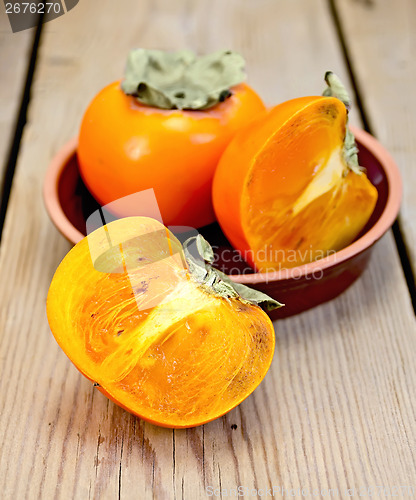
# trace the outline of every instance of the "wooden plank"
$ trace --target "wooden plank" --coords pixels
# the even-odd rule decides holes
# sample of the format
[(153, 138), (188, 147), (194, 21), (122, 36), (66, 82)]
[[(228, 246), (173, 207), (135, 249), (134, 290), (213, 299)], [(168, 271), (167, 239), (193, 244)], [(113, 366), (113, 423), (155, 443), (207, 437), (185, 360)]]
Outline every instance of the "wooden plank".
[(20, 105), (25, 84), (25, 80), (33, 38), (33, 29), (16, 33), (12, 33), (11, 28), (6, 13), (1, 8), (0, 15), (0, 36), (1, 58), (0, 87), (0, 194), (2, 193), (3, 181), (7, 162)]
[(416, 14), (416, 4), (411, 0), (358, 2), (347, 0), (337, 0), (335, 4), (338, 8), (342, 27), (346, 38), (353, 66), (373, 131), (394, 156), (401, 170), (404, 182), (404, 193), (401, 214), (401, 220), (409, 252), (416, 273), (416, 200), (414, 196), (414, 187), (416, 183), (416, 170), (413, 165), (416, 152), (416, 146), (414, 138), (416, 134), (416, 121), (414, 117), (416, 106), (416, 95), (414, 91), (414, 83), (416, 79), (416, 66), (414, 62), (414, 55), (416, 44), (416, 33), (414, 25)]
[(222, 498), (239, 486), (250, 489), (244, 497), (254, 497), (254, 490), (275, 488), (275, 497), (291, 495), (276, 488), (306, 490), (346, 498), (348, 488), (408, 486), (415, 474), (413, 442), (416, 405), (411, 396), (416, 387), (414, 360), (416, 349), (415, 325), (408, 294), (390, 233), (377, 246), (369, 270), (348, 292), (333, 302), (293, 318), (277, 322), (277, 353), (266, 379), (250, 398), (224, 417), (197, 429), (178, 431), (162, 429), (140, 421), (108, 401), (78, 373), (52, 339), (45, 316), (46, 293), (54, 271), (69, 246), (50, 224), (40, 198), (42, 178), (51, 155), (77, 131), (83, 110), (93, 95), (106, 83), (119, 77), (124, 65), (124, 55), (131, 46), (180, 48), (187, 45), (203, 52), (226, 46), (239, 50), (247, 56), (251, 82), (271, 102), (306, 93), (321, 86), (322, 73), (329, 66), (345, 76), (328, 12), (319, 0), (204, 1), (192, 2), (168, 0), (118, 3), (108, 0), (81, 2), (72, 12), (46, 25), (35, 80), (31, 105), (6, 221), (0, 264), (0, 487), (3, 498), (95, 498), (104, 499), (170, 498), (203, 499), (215, 488), (222, 488)]

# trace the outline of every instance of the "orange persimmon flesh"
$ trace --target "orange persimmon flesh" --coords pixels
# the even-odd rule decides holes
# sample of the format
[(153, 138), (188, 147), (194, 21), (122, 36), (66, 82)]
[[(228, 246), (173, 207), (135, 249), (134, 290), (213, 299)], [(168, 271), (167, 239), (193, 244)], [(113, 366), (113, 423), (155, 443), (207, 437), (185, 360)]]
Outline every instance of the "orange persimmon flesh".
[(87, 377), (98, 384), (99, 390), (116, 403), (136, 415), (157, 425), (176, 428), (197, 426), (221, 416), (243, 401), (260, 383), (269, 368), (274, 353), (275, 339), (273, 326), (267, 314), (259, 307), (235, 298), (223, 298), (193, 279), (184, 262), (181, 244), (164, 226), (155, 220), (143, 217), (119, 219), (93, 232), (72, 249), (59, 266), (51, 283), (47, 301), (47, 314), (51, 329), (58, 343), (77, 368)]
[(230, 241), (258, 271), (272, 271), (304, 264), (343, 248), (354, 240), (370, 218), (377, 200), (377, 190), (370, 182), (364, 172), (358, 173), (347, 166), (343, 156), (344, 139), (346, 134), (347, 114), (344, 104), (335, 97), (310, 96), (291, 100), (279, 105), (257, 118), (235, 136), (222, 157), (215, 174), (213, 188), (213, 202), (217, 217), (223, 230)]

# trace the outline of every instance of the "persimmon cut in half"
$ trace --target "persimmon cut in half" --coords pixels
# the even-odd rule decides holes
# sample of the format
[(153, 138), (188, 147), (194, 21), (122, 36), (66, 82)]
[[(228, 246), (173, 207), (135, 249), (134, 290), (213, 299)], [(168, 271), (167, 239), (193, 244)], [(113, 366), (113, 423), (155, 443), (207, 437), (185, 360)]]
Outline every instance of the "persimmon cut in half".
[(326, 76), (328, 87), (325, 95), (296, 98), (278, 105), (256, 119), (236, 135), (222, 157), (216, 172), (213, 185), (213, 203), (219, 223), (230, 241), (243, 255), (250, 264), (260, 271), (273, 271), (307, 263), (339, 250), (351, 243), (367, 223), (374, 209), (377, 199), (377, 192), (358, 163), (355, 141), (347, 126), (349, 98), (337, 77), (329, 72)]
[(53, 278), (47, 298), (47, 314), (51, 329), (59, 345), (79, 370), (97, 384), (98, 389), (117, 404), (134, 414), (157, 425), (176, 428), (197, 426), (223, 415), (244, 400), (259, 384), (268, 370), (274, 353), (275, 335), (271, 320), (258, 304), (273, 308), (280, 305), (263, 294), (239, 285), (237, 292), (224, 275), (216, 271), (198, 255), (212, 261), (212, 250), (200, 235), (186, 242), (186, 256), (180, 243), (158, 220), (142, 217), (118, 219), (93, 232), (74, 247), (63, 260)]

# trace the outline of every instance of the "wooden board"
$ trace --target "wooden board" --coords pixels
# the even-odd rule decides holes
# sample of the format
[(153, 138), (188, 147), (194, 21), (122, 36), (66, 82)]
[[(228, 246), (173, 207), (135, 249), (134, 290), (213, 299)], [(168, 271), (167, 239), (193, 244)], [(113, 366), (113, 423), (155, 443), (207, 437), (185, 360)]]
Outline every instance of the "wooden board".
[(0, 82), (0, 195), (2, 192), (3, 180), (17, 119), (22, 97), (33, 38), (33, 29), (28, 30), (16, 33), (12, 33), (9, 22), (4, 10), (0, 8), (0, 41), (1, 59)]
[(339, 499), (348, 497), (347, 488), (410, 486), (415, 475), (414, 447), (416, 371), (413, 364), (416, 351), (415, 325), (408, 293), (390, 233), (376, 247), (371, 264), (364, 276), (339, 299), (296, 317), (276, 322), (277, 353), (266, 379), (250, 398), (224, 417), (197, 429), (177, 431), (162, 429), (140, 421), (108, 401), (81, 376), (57, 346), (49, 330), (45, 313), (45, 301), (52, 274), (69, 247), (49, 221), (40, 198), (43, 173), (53, 153), (77, 131), (82, 113), (95, 92), (122, 73), (125, 52), (132, 46), (175, 48), (190, 46), (204, 52), (225, 46), (239, 50), (247, 56), (251, 82), (271, 102), (306, 93), (321, 86), (321, 78), (328, 65), (345, 77), (334, 31), (327, 11), (319, 0), (199, 1), (133, 1), (117, 2), (92, 0), (80, 3), (73, 11), (45, 26), (29, 114), (6, 221), (0, 264), (0, 488), (3, 498), (190, 499), (205, 498), (220, 487), (223, 499), (239, 486), (249, 489), (246, 499), (273, 487), (287, 490), (303, 489), (311, 494), (337, 490)]
[(416, 170), (414, 164), (416, 153), (416, 122), (415, 118), (416, 104), (416, 94), (414, 90), (416, 79), (415, 51), (416, 47), (416, 33), (414, 22), (416, 15), (416, 4), (411, 0), (399, 0), (391, 2), (377, 0), (364, 2), (348, 0), (336, 0), (337, 5), (355, 73), (361, 90), (374, 133), (392, 154), (400, 167), (404, 183), (404, 194), (401, 212), (401, 221), (413, 266), (416, 273), (416, 200), (414, 194), (416, 183)]

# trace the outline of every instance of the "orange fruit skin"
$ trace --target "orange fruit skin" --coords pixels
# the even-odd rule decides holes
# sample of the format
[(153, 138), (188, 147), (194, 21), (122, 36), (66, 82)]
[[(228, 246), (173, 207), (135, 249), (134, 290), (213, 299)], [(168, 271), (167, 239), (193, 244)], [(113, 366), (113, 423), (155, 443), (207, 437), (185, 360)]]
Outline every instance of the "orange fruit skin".
[[(257, 271), (273, 271), (307, 263), (321, 252), (340, 250), (355, 238), (371, 216), (377, 199), (377, 191), (365, 174), (359, 175), (348, 169), (342, 158), (342, 151), (346, 130), (347, 116), (345, 106), (338, 99), (319, 96), (307, 96), (287, 101), (259, 115), (249, 124), (238, 132), (225, 151), (218, 165), (213, 182), (213, 203), (217, 218), (224, 232), (231, 243)], [(315, 188), (313, 183), (331, 162), (337, 163), (337, 173), (328, 176), (328, 183), (334, 182), (330, 189)], [(309, 203), (303, 203), (299, 212), (295, 209), (309, 188)], [(265, 248), (273, 258), (260, 258), (260, 254)], [(287, 259), (287, 254), (299, 251), (299, 258)]]
[(275, 336), (272, 321), (260, 307), (232, 298), (222, 298), (195, 281), (183, 264), (180, 243), (157, 221), (143, 216), (117, 220), (92, 233), (75, 246), (62, 261), (53, 278), (47, 297), (47, 316), (52, 333), (62, 349), (83, 375), (98, 384), (97, 388), (119, 406), (147, 421), (163, 427), (176, 428), (194, 427), (218, 418), (242, 402), (260, 384), (272, 362), (275, 344)]
[[(165, 225), (183, 225), (197, 228), (213, 222), (215, 218), (211, 198), (212, 181), (215, 169), (222, 153), (236, 132), (265, 109), (263, 102), (253, 89), (244, 83), (233, 87), (231, 97), (211, 108), (199, 111), (187, 110), (164, 110), (140, 104), (134, 97), (125, 95), (118, 81), (107, 86), (93, 99), (85, 113), (80, 128), (78, 150), (78, 157), (81, 175), (87, 187), (102, 206), (139, 191), (153, 188)], [(137, 207), (121, 202), (117, 209), (117, 216), (147, 215), (137, 212)]]

